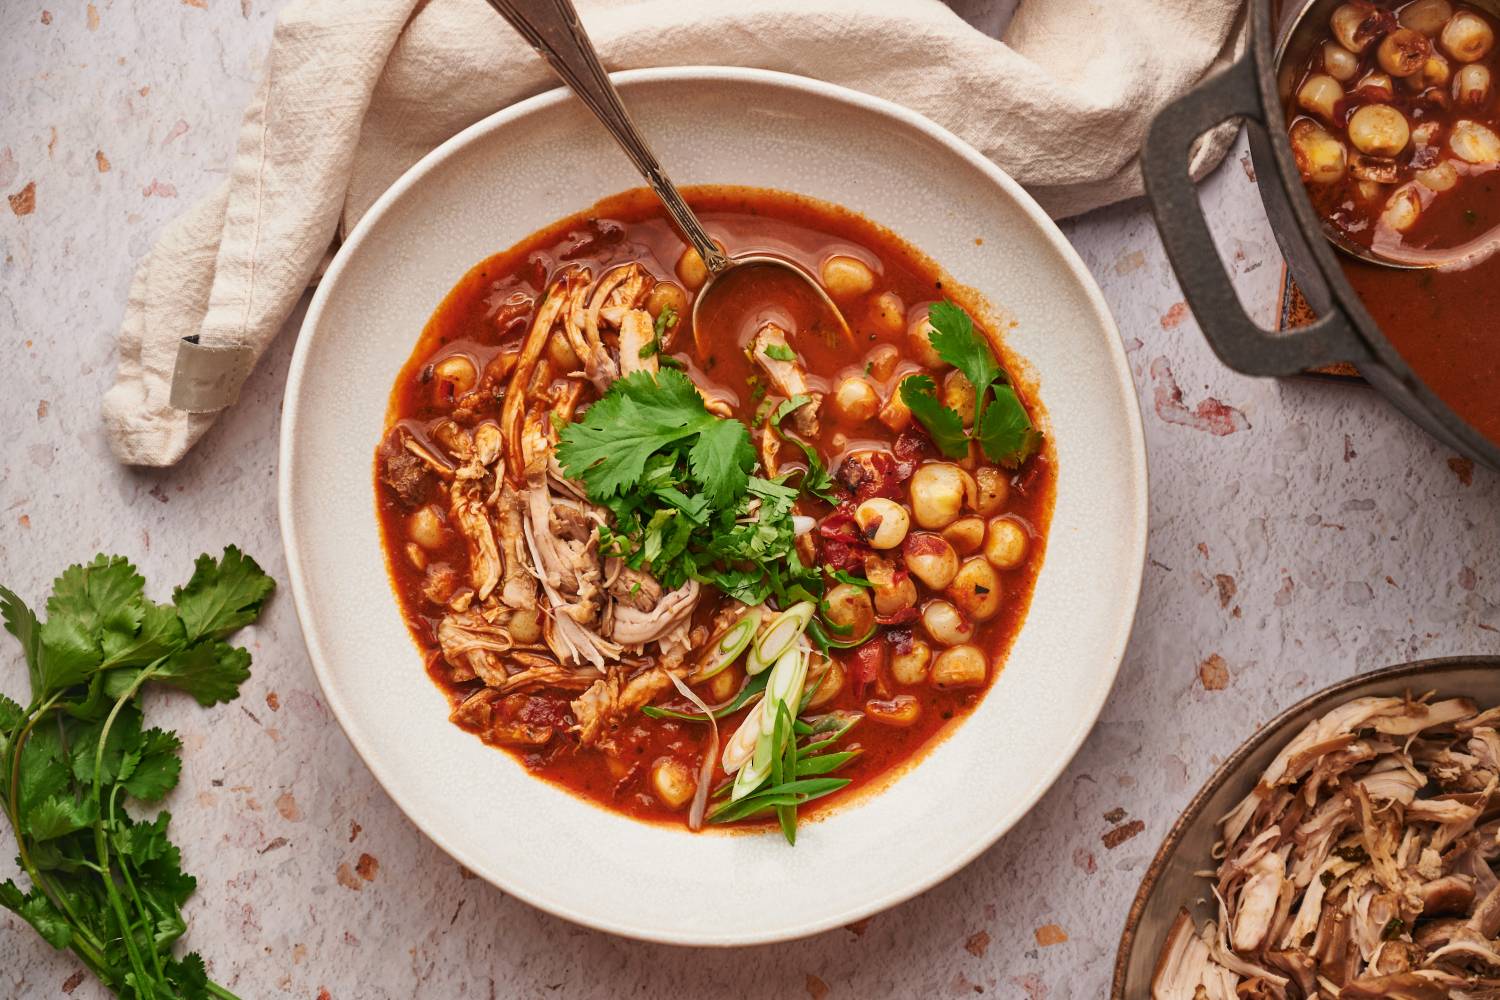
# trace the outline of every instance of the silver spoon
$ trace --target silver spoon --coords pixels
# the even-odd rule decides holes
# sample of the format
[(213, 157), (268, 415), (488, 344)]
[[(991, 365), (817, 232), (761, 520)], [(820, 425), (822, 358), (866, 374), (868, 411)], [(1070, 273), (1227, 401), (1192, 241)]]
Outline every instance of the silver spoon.
[(761, 252), (729, 256), (716, 245), (670, 179), (635, 126), (601, 62), (571, 0), (488, 0), (491, 6), (504, 17), (551, 66), (554, 71), (614, 137), (666, 209), (678, 229), (701, 257), (710, 275), (694, 299), (692, 314), (695, 339), (700, 329), (699, 319), (714, 287), (724, 287), (720, 279), (732, 272), (744, 277), (748, 268), (763, 268), (792, 274), (812, 290), (847, 341), (854, 338), (845, 318), (816, 278), (794, 261)]

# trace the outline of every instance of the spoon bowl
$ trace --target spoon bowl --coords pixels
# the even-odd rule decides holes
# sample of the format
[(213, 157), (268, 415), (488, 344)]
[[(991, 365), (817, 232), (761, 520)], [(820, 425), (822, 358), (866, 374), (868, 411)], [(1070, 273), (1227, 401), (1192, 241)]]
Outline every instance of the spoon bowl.
[[(773, 322), (787, 330), (841, 340), (846, 344), (853, 344), (853, 334), (840, 310), (820, 283), (797, 262), (771, 254), (749, 253), (724, 257), (724, 266), (712, 272), (693, 300), (692, 325), (695, 350), (700, 358), (708, 356), (710, 343), (717, 337), (735, 343), (743, 343), (766, 322)], [(768, 294), (771, 288), (779, 285), (783, 294)]]

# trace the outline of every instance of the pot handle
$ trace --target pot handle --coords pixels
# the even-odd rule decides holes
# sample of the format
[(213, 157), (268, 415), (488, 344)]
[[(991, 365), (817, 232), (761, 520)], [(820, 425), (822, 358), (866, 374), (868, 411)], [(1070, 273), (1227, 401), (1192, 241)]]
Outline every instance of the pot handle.
[(1153, 121), (1142, 149), (1142, 166), (1148, 198), (1170, 260), (1186, 298), (1208, 343), (1222, 362), (1243, 374), (1263, 376), (1289, 375), (1334, 362), (1360, 360), (1368, 355), (1347, 317), (1338, 308), (1297, 331), (1273, 333), (1262, 328), (1244, 312), (1213, 241), (1187, 164), (1193, 143), (1205, 131), (1234, 116), (1244, 116), (1248, 128), (1266, 129), (1253, 58), (1250, 54), (1165, 107)]

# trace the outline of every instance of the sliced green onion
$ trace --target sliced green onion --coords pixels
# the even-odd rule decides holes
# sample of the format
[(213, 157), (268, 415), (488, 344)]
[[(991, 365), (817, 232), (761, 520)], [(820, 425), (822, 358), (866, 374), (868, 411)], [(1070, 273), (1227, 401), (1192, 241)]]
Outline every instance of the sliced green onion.
[(807, 628), (816, 610), (816, 605), (808, 600), (793, 605), (778, 615), (762, 633), (747, 659), (746, 669), (750, 675), (757, 674), (777, 661), (791, 647)]
[[(747, 679), (732, 698), (717, 705), (708, 706), (713, 719), (722, 719), (742, 709), (763, 693), (769, 675), (763, 673), (756, 677)], [(642, 713), (652, 718), (699, 722), (705, 721), (703, 715), (659, 706), (649, 705), (642, 708)]]
[[(841, 737), (864, 717), (864, 713), (858, 711), (842, 710), (834, 710), (822, 715), (807, 717), (798, 721), (807, 723), (807, 731), (804, 735), (827, 735), (824, 742), (830, 742)], [(815, 752), (812, 746), (804, 746), (802, 753)]]
[(802, 757), (796, 762), (793, 774), (799, 778), (807, 776), (822, 775), (836, 770), (857, 756), (862, 751), (852, 750), (809, 757)]
[(760, 625), (763, 614), (761, 606), (747, 608), (740, 618), (721, 632), (718, 641), (712, 644), (711, 650), (700, 663), (693, 676), (694, 683), (710, 679), (731, 665), (750, 645)]
[[(739, 770), (731, 793), (731, 801), (737, 800), (755, 791), (768, 777), (774, 756), (773, 747), (774, 721), (772, 734), (763, 733), (758, 737), (752, 756)], [(763, 718), (774, 715), (769, 709), (762, 713)], [(772, 702), (766, 701), (763, 705), (772, 706)]]
[(713, 774), (714, 762), (719, 750), (719, 735), (714, 714), (707, 704), (686, 684), (669, 670), (667, 675), (681, 695), (696, 705), (708, 719), (711, 729), (709, 744), (703, 755), (693, 798), (688, 817), (689, 830), (696, 831), (702, 829), (710, 784)]
[[(813, 619), (808, 625), (807, 634), (825, 652), (829, 649), (851, 649), (861, 645), (873, 638), (877, 630), (877, 626), (872, 626), (871, 630), (865, 635), (853, 640), (838, 639), (829, 636), (827, 629), (833, 627), (837, 630), (833, 623), (825, 623), (819, 619)], [(846, 630), (852, 630), (852, 626), (845, 626)]]
[(719, 804), (706, 816), (709, 823), (720, 823), (749, 818), (783, 805), (801, 805), (843, 788), (852, 783), (850, 778), (799, 778), (776, 786), (772, 786), (739, 800)]
[(767, 681), (766, 697), (775, 703), (790, 708), (793, 703), (800, 703), (802, 689), (807, 676), (809, 656), (805, 648), (798, 644), (786, 649), (777, 661)]
[[(784, 754), (780, 767), (776, 768), (773, 775), (773, 785), (779, 785), (786, 781), (795, 779), (802, 770), (799, 766), (797, 740), (792, 730), (792, 715), (783, 705), (780, 717), (785, 723), (784, 729), (787, 735)], [(777, 805), (776, 811), (780, 827), (789, 845), (796, 846), (797, 806), (793, 804)]]
[(767, 709), (768, 702), (762, 698), (746, 715), (735, 732), (725, 744), (721, 764), (727, 774), (734, 774), (744, 769), (749, 763), (759, 742), (762, 721)]
[[(800, 701), (801, 689), (806, 677), (808, 658), (804, 647), (793, 640), (783, 651), (772, 668), (766, 686), (766, 692), (759, 715), (759, 732), (751, 758), (740, 767), (731, 796), (736, 800), (755, 791), (770, 775), (773, 763), (784, 751), (784, 742), (794, 738), (790, 723), (792, 706)], [(787, 723), (779, 727), (783, 711), (787, 716)]]

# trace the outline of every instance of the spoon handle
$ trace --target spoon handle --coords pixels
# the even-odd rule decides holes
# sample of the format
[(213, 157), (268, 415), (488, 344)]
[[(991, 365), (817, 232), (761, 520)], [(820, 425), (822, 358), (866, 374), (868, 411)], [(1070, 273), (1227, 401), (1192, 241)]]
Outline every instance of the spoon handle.
[(614, 137), (672, 217), (682, 234), (691, 242), (713, 275), (729, 267), (728, 258), (714, 243), (660, 165), (630, 117), (600, 60), (571, 0), (488, 0), (491, 6), (504, 17), (549, 64)]

